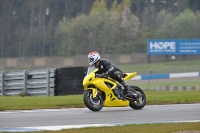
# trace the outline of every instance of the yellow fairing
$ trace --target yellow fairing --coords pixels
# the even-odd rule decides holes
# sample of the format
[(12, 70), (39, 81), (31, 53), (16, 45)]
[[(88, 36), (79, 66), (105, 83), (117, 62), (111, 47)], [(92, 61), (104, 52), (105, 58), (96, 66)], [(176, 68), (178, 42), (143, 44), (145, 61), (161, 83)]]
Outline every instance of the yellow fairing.
[[(112, 88), (108, 88), (104, 82), (113, 83), (113, 81), (106, 79), (101, 78), (97, 78), (95, 79), (91, 82), (89, 83), (94, 84), (95, 84), (95, 86), (105, 93), (104, 106), (111, 107), (116, 107), (129, 106), (129, 102), (128, 100), (122, 101), (124, 100), (119, 100), (114, 94), (112, 90), (113, 89), (117, 86), (116, 82)], [(93, 98), (95, 98), (97, 94), (97, 92), (98, 92), (96, 88), (87, 88), (85, 85), (84, 88), (86, 90), (90, 89), (92, 90)]]
[[(120, 100), (114, 95), (113, 90), (117, 86), (117, 82), (111, 79), (99, 78), (95, 78), (95, 72), (96, 71), (92, 72), (84, 78), (83, 82), (84, 90), (92, 89), (93, 98), (95, 98), (99, 89), (99, 92), (104, 92), (105, 96), (104, 102), (104, 106), (111, 107), (116, 107), (129, 106), (129, 101), (127, 100)], [(126, 77), (124, 79), (125, 81), (129, 80), (134, 77), (137, 73), (135, 72), (133, 73), (126, 73)], [(113, 85), (110, 89), (105, 83), (108, 83)], [(96, 88), (89, 87), (89, 85), (94, 85), (95, 87)]]
[[(126, 101), (120, 100), (115, 96), (112, 90), (115, 88), (116, 88), (117, 84), (118, 83), (114, 83), (116, 82), (108, 79), (101, 78), (97, 78), (96, 81), (94, 81), (95, 86), (104, 92), (105, 94), (104, 106), (110, 107), (113, 106), (117, 107), (124, 106), (129, 106), (129, 102), (127, 99)], [(115, 85), (110, 88), (107, 87), (105, 83), (106, 82), (112, 84), (113, 84)]]
[[(92, 83), (91, 82), (95, 77), (95, 72), (98, 70), (95, 70), (92, 72), (84, 78), (83, 83), (84, 89), (86, 90), (88, 85)], [(86, 87), (86, 88), (85, 89), (85, 87)]]
[(126, 81), (127, 81), (136, 76), (137, 74), (137, 72), (132, 72), (134, 73), (125, 73), (126, 75), (124, 79)]

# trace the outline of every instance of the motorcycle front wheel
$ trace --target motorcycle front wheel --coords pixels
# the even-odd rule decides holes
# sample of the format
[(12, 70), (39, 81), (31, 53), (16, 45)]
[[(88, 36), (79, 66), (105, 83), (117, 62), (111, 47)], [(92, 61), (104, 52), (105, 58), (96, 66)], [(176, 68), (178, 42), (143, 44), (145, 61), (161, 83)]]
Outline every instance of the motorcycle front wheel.
[(146, 98), (145, 94), (142, 89), (136, 86), (130, 86), (131, 89), (129, 90), (133, 93), (137, 93), (138, 94), (138, 98), (136, 99), (132, 99), (128, 101), (130, 102), (129, 106), (134, 109), (142, 109), (146, 104)]
[(97, 95), (96, 99), (95, 97), (94, 99), (92, 95), (92, 90), (86, 90), (85, 92), (84, 90), (83, 99), (83, 100), (86, 106), (87, 107), (91, 110), (94, 111), (98, 111), (102, 109), (103, 107), (103, 100), (101, 96), (102, 95)]

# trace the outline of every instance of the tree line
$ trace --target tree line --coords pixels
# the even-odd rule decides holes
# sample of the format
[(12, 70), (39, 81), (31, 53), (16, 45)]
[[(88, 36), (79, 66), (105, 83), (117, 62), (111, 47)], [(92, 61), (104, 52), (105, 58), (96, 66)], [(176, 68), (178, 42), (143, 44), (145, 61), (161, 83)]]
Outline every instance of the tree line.
[(96, 50), (103, 54), (126, 54), (146, 52), (147, 39), (193, 39), (200, 38), (200, 0), (0, 0), (0, 57), (19, 57), (42, 56), (73, 56), (79, 54), (86, 54), (91, 51)]

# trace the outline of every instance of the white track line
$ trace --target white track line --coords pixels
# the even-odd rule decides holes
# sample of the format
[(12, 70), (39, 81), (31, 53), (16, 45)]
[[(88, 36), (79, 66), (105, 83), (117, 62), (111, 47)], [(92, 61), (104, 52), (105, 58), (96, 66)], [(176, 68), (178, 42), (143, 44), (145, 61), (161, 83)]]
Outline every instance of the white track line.
[(122, 123), (106, 124), (92, 124), (76, 125), (66, 125), (50, 126), (43, 126), (27, 127), (22, 127), (6, 128), (0, 128), (0, 132), (25, 132), (42, 131), (56, 131), (66, 129), (75, 129), (79, 128), (94, 127), (104, 127), (121, 126), (133, 124), (148, 124), (165, 123), (175, 123), (192, 122), (200, 122), (200, 120), (192, 120), (190, 121), (168, 121), (148, 122), (144, 122), (128, 123)]

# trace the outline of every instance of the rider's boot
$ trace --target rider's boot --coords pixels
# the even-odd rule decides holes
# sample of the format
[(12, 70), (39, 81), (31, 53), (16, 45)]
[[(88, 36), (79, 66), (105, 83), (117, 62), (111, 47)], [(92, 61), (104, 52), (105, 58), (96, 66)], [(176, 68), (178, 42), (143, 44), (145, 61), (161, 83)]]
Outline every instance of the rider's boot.
[(124, 92), (123, 90), (125, 97), (136, 99), (138, 98), (138, 96), (135, 92), (134, 94), (130, 92), (130, 86), (125, 84), (125, 82), (121, 82), (121, 83), (124, 88)]

